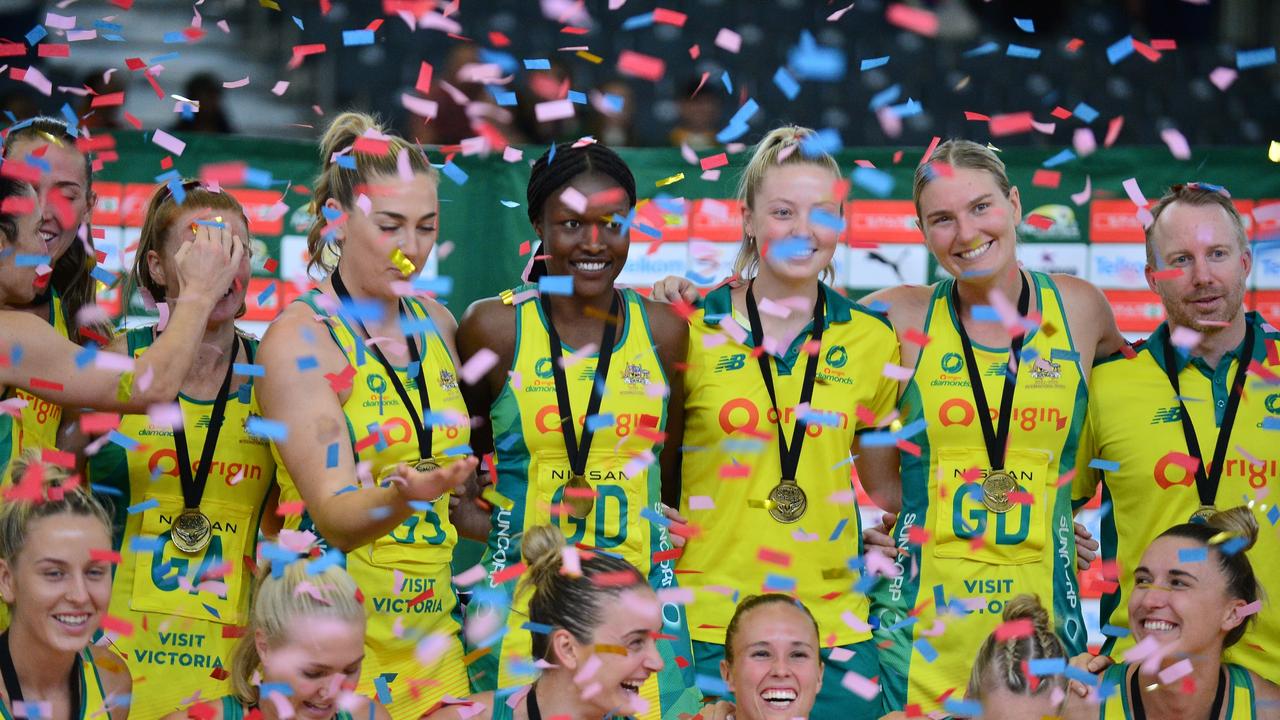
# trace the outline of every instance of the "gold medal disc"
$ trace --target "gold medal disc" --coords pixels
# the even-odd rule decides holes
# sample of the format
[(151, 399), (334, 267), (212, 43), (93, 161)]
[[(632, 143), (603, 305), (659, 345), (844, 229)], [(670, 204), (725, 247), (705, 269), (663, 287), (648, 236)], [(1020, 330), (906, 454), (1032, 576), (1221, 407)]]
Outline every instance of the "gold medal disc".
[(1212, 505), (1201, 505), (1197, 511), (1195, 511), (1191, 517), (1191, 522), (1205, 523), (1215, 514), (1218, 512), (1217, 508)]
[(208, 546), (212, 535), (212, 524), (209, 518), (197, 508), (188, 508), (178, 515), (172, 523), (170, 538), (173, 545), (180, 551), (190, 554), (198, 553)]
[(420, 472), (429, 472), (435, 470), (440, 469), (441, 465), (432, 458), (421, 458), (413, 463), (414, 469)]
[(769, 504), (769, 513), (778, 522), (788, 524), (796, 522), (805, 514), (807, 507), (807, 496), (794, 479), (787, 479), (783, 478), (770, 492), (768, 496)]
[(1002, 514), (1007, 512), (1013, 507), (1009, 498), (1009, 494), (1017, 490), (1017, 483), (1012, 475), (1002, 470), (992, 470), (983, 481), (982, 487), (984, 504), (990, 511)]
[[(568, 508), (569, 515), (577, 519), (583, 519), (587, 517), (594, 505), (594, 498), (590, 493), (592, 487), (583, 475), (574, 474), (566, 485), (562, 500), (563, 504)], [(570, 490), (577, 491), (570, 494)]]

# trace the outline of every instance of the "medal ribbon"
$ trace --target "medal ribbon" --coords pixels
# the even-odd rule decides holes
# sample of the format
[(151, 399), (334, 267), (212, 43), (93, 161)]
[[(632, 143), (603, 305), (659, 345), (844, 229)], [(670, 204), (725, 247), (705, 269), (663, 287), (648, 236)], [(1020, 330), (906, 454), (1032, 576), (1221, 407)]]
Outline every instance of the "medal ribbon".
[[(1021, 363), (1021, 353), (1026, 333), (1013, 338), (1008, 355), (1013, 369), (1006, 369), (1004, 384), (1001, 397), (998, 427), (994, 427), (989, 413), (989, 407), (970, 339), (961, 318), (961, 307), (957, 280), (951, 288), (951, 300), (957, 319), (957, 325), (978, 417), (983, 434), (991, 470), (1004, 470), (1004, 462), (1011, 422), (1011, 412), (1016, 386), (1016, 375)], [(1018, 314), (1024, 318), (1029, 310), (1030, 290), (1025, 273), (1019, 271), (1021, 290), (1018, 303)]]
[(540, 294), (539, 300), (545, 317), (549, 340), (551, 361), (560, 418), (560, 425), (570, 463), (570, 469), (574, 476), (581, 476), (585, 474), (587, 460), (595, 429), (588, 420), (599, 412), (613, 352), (615, 330), (621, 309), (619, 293), (615, 290), (608, 314), (605, 320), (603, 334), (598, 353), (598, 361), (592, 384), (581, 441), (577, 438), (564, 368), (561, 363), (563, 355), (561, 340), (555, 327), (547, 294)]
[(214, 453), (223, 424), (235, 362), (240, 344), (240, 337), (233, 336), (230, 358), (224, 379), (215, 400), (205, 440), (201, 451), (199, 468), (193, 472), (184, 426), (180, 424), (173, 429), (173, 438), (185, 509), (198, 510), (206, 487)]
[[(753, 344), (759, 352), (757, 358), (762, 377), (778, 421), (777, 441), (779, 446), (782, 479), (796, 481), (796, 472), (801, 454), (807, 423), (797, 417), (793, 429), (791, 442), (788, 444), (784, 437), (782, 415), (778, 406), (769, 355), (763, 348), (764, 332), (754, 294), (753, 281), (747, 285), (746, 302)], [(825, 311), (825, 290), (819, 285), (813, 312), (811, 339), (818, 344), (818, 348), (809, 354), (806, 364), (799, 401), (799, 405), (808, 405), (811, 401), (816, 380), (817, 358), (821, 351), (821, 342), (824, 329)]]
[[(1130, 692), (1132, 708), (1135, 720), (1148, 720), (1141, 694), (1139, 671), (1135, 669), (1130, 682)], [(1226, 693), (1226, 668), (1221, 668), (1219, 675), (1214, 703), (1208, 720), (1217, 720), (1221, 715)]]
[[(421, 459), (432, 458), (432, 431), (427, 427), (417, 409), (411, 401), (409, 395), (393, 365), (389, 362), (376, 344), (367, 342), (371, 337), (361, 320), (352, 317), (369, 349), (387, 373), (390, 381), (403, 404), (416, 433)], [(423, 414), (429, 413), (431, 408), (425, 380), (425, 369), (412, 334), (405, 334), (404, 339), (411, 362), (417, 365), (416, 382)], [(351, 301), (351, 296), (336, 267), (331, 277), (335, 293), (341, 301)]]
[[(8, 632), (0, 633), (0, 676), (2, 676), (12, 716), (17, 716), (16, 704), (25, 702), (15, 665), (10, 650)], [(78, 652), (74, 659), (69, 680), (70, 717), (77, 720), (83, 712), (79, 678), (82, 672), (82, 659)]]
[(1252, 355), (1254, 328), (1253, 323), (1247, 323), (1242, 353), (1238, 363), (1216, 442), (1211, 468), (1207, 473), (1195, 429), (1181, 396), (1180, 384), (1174, 350), (1169, 338), (1165, 339), (1163, 351), (1165, 371), (1179, 403), (1181, 424), (1189, 453), (1200, 461), (1195, 470), (1196, 487), (1202, 508), (1215, 506), (1217, 492), (1225, 463), (1225, 456), (1243, 392), (1247, 368)]

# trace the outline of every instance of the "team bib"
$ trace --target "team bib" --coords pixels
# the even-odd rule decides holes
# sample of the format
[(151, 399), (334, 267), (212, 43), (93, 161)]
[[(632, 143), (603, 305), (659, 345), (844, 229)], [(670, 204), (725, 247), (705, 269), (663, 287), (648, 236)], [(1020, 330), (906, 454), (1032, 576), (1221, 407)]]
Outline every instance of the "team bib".
[[(934, 556), (942, 558), (961, 558), (997, 565), (1025, 564), (1040, 561), (1049, 542), (1048, 519), (1049, 467), (1052, 457), (1047, 451), (1011, 448), (1007, 450), (1005, 471), (1012, 477), (1014, 485), (987, 482), (987, 461), (985, 448), (937, 448), (938, 467), (933, 489), (939, 511), (935, 515)], [(1009, 508), (1001, 513), (994, 508), (1003, 508)]]

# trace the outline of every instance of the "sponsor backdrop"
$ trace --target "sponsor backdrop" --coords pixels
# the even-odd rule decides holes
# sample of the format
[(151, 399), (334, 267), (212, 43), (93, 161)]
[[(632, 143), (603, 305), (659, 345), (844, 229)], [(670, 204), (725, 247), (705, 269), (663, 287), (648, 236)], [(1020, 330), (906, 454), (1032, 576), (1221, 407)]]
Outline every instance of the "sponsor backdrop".
[[(1017, 148), (1002, 154), (1024, 203), (1018, 255), (1027, 267), (1088, 278), (1109, 296), (1122, 330), (1131, 337), (1144, 336), (1164, 319), (1159, 300), (1145, 287), (1143, 230), (1123, 183), (1133, 177), (1147, 198), (1158, 198), (1169, 184), (1197, 180), (1227, 186), (1246, 220), (1256, 256), (1246, 303), (1274, 321), (1280, 317), (1280, 174), (1260, 148), (1205, 148), (1181, 162), (1162, 148), (1106, 149), (1080, 159), (1066, 151)], [(119, 277), (130, 268), (147, 198), (156, 185), (178, 175), (217, 181), (245, 203), (253, 236), (253, 272), (244, 325), (259, 334), (285, 304), (309, 288), (305, 235), (312, 219), (305, 209), (319, 159), (313, 143), (187, 135), (183, 154), (175, 157), (140, 133), (120, 133), (91, 140), (100, 157), (93, 231), (101, 262), (99, 278), (109, 285), (99, 302), (115, 316), (147, 314)], [(631, 251), (621, 281), (644, 288), (667, 275), (684, 275), (705, 288), (729, 274), (741, 235), (741, 216), (732, 197), (746, 151), (724, 160), (712, 152), (693, 165), (674, 149), (621, 150), (636, 176), (642, 204), (631, 221)], [(484, 157), (429, 151), (432, 161), (442, 166), (440, 243), (424, 271), (421, 285), (435, 291), (458, 317), (469, 303), (515, 285), (537, 240), (526, 217), (525, 190), (530, 164), (546, 148), (526, 147), (523, 159), (508, 163), (498, 154)], [(924, 149), (843, 149), (836, 154), (852, 183), (844, 214), (843, 244), (836, 256), (836, 284), (856, 296), (901, 283), (927, 284), (943, 277), (917, 231), (911, 195), (912, 175)], [(1085, 578), (1087, 621), (1097, 642), (1097, 570)], [(1097, 498), (1082, 518), (1098, 534)], [(879, 522), (868, 509), (863, 522)], [(458, 563), (475, 562), (470, 551)]]

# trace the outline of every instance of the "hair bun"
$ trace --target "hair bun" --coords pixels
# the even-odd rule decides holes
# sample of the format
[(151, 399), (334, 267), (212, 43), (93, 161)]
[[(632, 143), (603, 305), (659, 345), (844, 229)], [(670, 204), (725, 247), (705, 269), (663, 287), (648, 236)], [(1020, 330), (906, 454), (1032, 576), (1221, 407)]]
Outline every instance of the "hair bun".
[(1259, 534), (1259, 527), (1256, 517), (1251, 509), (1246, 506), (1238, 506), (1229, 509), (1218, 511), (1208, 518), (1207, 524), (1211, 527), (1244, 539), (1246, 543), (1240, 551), (1247, 551), (1254, 547)]
[(1038, 596), (1027, 594), (1021, 594), (1014, 597), (1007, 602), (1003, 611), (1003, 620), (1007, 622), (1022, 619), (1030, 619), (1037, 628), (1050, 626), (1050, 616), (1048, 610), (1042, 605)]

